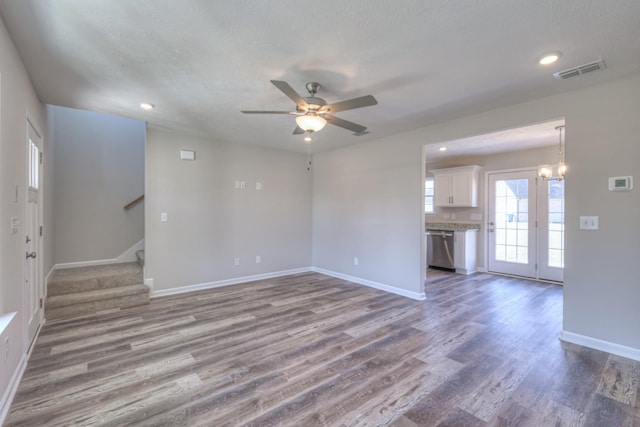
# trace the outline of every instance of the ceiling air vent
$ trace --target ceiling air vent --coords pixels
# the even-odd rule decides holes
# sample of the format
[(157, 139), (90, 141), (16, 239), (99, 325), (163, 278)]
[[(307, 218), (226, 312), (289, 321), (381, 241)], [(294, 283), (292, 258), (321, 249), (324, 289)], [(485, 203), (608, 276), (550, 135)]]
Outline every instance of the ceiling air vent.
[(566, 79), (574, 77), (590, 72), (595, 71), (606, 68), (604, 60), (599, 60), (593, 62), (582, 65), (574, 68), (561, 71), (553, 74), (554, 77), (558, 79)]

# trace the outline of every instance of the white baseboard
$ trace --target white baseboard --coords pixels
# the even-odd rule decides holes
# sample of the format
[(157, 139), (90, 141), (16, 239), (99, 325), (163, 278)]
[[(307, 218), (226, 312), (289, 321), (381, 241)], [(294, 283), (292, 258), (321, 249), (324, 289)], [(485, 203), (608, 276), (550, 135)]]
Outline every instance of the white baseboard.
[(118, 263), (133, 262), (137, 262), (136, 252), (139, 250), (144, 250), (144, 245), (145, 241), (144, 238), (137, 243), (128, 249), (119, 256), (116, 259)]
[(26, 368), (27, 363), (27, 359), (26, 355), (23, 355), (19, 363), (17, 368), (14, 373), (4, 394), (0, 403), (0, 425), (3, 425), (18, 388), (20, 382)]
[(640, 361), (640, 349), (635, 348), (622, 345), (574, 333), (563, 330), (560, 335), (560, 340), (587, 347), (613, 354), (635, 360)]
[(340, 273), (312, 266), (311, 271), (342, 279), (391, 293), (417, 300), (425, 300), (426, 296), (424, 292), (420, 293), (413, 292), (392, 286), (376, 282), (361, 278)]
[(137, 260), (135, 253), (138, 250), (144, 249), (144, 238), (116, 258), (108, 259), (86, 261), (63, 263), (55, 264), (53, 269), (64, 269), (91, 266), (104, 265), (128, 262), (136, 262)]
[(152, 278), (145, 278), (144, 280), (144, 284), (148, 286), (151, 290), (153, 292), (154, 283), (154, 279)]
[(150, 296), (153, 298), (178, 294), (227, 286), (254, 281), (303, 273), (312, 271), (310, 267), (301, 268), (288, 270), (262, 274), (235, 278), (212, 282), (190, 285), (162, 290), (152, 291)]
[(483, 273), (487, 273), (487, 269), (484, 267), (477, 267), (476, 272)]
[(3, 425), (20, 383), (30, 357), (40, 332), (46, 321), (44, 318), (42, 323), (36, 332), (33, 342), (34, 344), (30, 347), (28, 352), (22, 356), (16, 370), (14, 372), (7, 388), (0, 402), (0, 425)]

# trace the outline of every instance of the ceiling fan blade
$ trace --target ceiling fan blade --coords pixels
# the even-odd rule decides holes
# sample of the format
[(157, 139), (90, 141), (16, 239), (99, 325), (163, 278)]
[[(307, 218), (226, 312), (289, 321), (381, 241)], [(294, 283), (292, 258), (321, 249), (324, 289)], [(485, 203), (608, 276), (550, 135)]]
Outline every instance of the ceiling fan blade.
[(247, 114), (294, 114), (294, 113), (287, 111), (278, 111), (258, 110), (243, 110), (240, 112)]
[(284, 81), (271, 80), (272, 85), (273, 84), (295, 103), (296, 105), (301, 106), (307, 108), (308, 106), (307, 102), (286, 82)]
[(377, 104), (377, 101), (372, 95), (362, 96), (363, 97), (354, 98), (349, 100), (343, 101), (328, 105), (322, 109), (328, 113), (331, 113), (370, 106)]
[(367, 128), (361, 125), (348, 121), (333, 116), (327, 115), (322, 115), (330, 124), (344, 128), (354, 132), (355, 133), (360, 133), (366, 131)]
[(306, 132), (301, 128), (298, 126), (297, 125), (293, 132), (294, 135), (303, 134)]

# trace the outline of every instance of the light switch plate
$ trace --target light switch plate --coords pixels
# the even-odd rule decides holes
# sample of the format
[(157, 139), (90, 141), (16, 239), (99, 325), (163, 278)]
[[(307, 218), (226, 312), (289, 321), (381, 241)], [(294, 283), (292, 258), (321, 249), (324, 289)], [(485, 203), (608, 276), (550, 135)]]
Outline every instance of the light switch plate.
[(161, 215), (161, 222), (167, 222), (168, 220), (168, 214), (166, 212), (162, 212)]
[(180, 159), (183, 160), (191, 160), (191, 161), (195, 160), (195, 152), (190, 150), (180, 150)]
[(599, 228), (599, 217), (597, 216), (580, 216), (580, 229), (585, 230), (598, 230)]

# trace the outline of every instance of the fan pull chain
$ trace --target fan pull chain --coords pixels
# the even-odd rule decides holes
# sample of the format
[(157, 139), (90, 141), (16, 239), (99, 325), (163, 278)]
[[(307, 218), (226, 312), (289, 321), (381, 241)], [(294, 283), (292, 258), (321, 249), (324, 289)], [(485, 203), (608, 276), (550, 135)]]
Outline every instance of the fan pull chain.
[(310, 173), (311, 169), (311, 164), (312, 166), (311, 159), (310, 148), (310, 144), (308, 144), (308, 162), (307, 169)]

